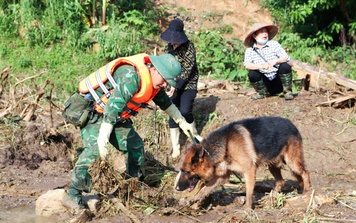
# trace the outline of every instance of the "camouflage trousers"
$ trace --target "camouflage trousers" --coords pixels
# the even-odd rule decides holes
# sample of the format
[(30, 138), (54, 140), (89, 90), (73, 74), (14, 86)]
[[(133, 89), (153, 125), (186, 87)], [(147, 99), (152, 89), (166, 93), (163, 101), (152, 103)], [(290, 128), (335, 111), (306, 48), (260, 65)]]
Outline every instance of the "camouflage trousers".
[[(70, 184), (70, 188), (79, 191), (90, 192), (91, 188), (91, 177), (88, 170), (92, 162), (100, 158), (97, 140), (102, 119), (101, 117), (95, 117), (89, 121), (87, 125), (81, 129), (81, 136), (83, 141), (84, 149), (82, 153), (79, 156), (71, 175)], [(143, 177), (145, 164), (144, 149), (144, 145), (142, 139), (134, 129), (130, 121), (126, 121), (125, 123), (116, 123), (110, 136), (109, 142), (117, 149), (124, 153), (126, 166), (126, 171), (130, 176), (139, 178)]]

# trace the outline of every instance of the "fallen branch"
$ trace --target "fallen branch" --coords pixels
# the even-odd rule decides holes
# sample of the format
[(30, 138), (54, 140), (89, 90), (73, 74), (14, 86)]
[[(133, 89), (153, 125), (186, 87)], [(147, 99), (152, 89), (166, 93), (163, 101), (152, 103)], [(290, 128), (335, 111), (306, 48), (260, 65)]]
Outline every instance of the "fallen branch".
[(27, 114), (24, 118), (25, 121), (30, 121), (37, 108), (38, 104), (40, 100), (46, 92), (45, 88), (46, 88), (47, 84), (48, 85), (52, 83), (47, 79), (40, 89), (37, 92), (37, 94), (35, 98), (34, 102), (31, 103), (31, 107)]
[(307, 209), (307, 213), (309, 211), (312, 204), (314, 200), (314, 194), (315, 190), (313, 190), (311, 196), (310, 195), (310, 199)]
[(50, 82), (50, 87), (51, 85), (50, 90), (49, 98), (50, 110), (50, 114), (51, 124), (51, 128), (55, 127), (54, 126), (53, 115), (53, 105), (54, 105), (52, 101), (52, 96), (54, 87), (54, 83), (52, 82)]
[(9, 81), (9, 77), (10, 71), (11, 66), (9, 66), (5, 68), (0, 74), (1, 81), (0, 86), (0, 99), (2, 94), (4, 88), (5, 88), (6, 83)]
[(28, 80), (30, 80), (40, 76), (44, 74), (45, 73), (47, 72), (45, 71), (42, 72), (36, 75), (22, 79), (23, 80), (16, 82), (18, 83), (15, 83), (14, 87), (15, 87), (20, 84)]
[(188, 215), (184, 213), (177, 210), (173, 210), (176, 212), (181, 215), (185, 216), (197, 222), (203, 223), (203, 221), (201, 221), (198, 219)]
[(114, 197), (112, 197), (111, 200), (113, 201), (114, 205), (115, 205), (127, 216), (134, 222), (137, 223), (141, 223), (141, 221), (125, 207), (119, 200), (120, 199), (118, 199)]
[[(312, 86), (318, 88), (322, 86), (323, 87), (331, 88), (335, 86), (335, 83), (342, 86), (356, 90), (356, 80), (350, 79), (335, 73), (328, 72), (326, 71), (311, 65), (311, 64), (300, 62), (302, 61), (295, 60), (291, 60), (290, 63), (292, 67), (292, 69), (296, 71), (299, 79), (300, 78), (305, 78), (307, 74), (311, 75), (310, 86)], [(331, 90), (333, 89), (329, 89), (327, 90)]]
[(319, 221), (324, 221), (339, 222), (356, 222), (356, 220), (352, 219), (342, 219), (328, 218), (318, 218)]
[(356, 210), (356, 209), (350, 206), (345, 203), (338, 200), (334, 198), (335, 201), (343, 205), (348, 208), (353, 209), (351, 210)]
[(2, 112), (0, 114), (0, 118), (2, 118), (8, 115), (9, 113), (10, 115), (10, 112), (12, 109), (11, 105), (10, 107), (9, 107)]
[(326, 101), (318, 104), (315, 106), (327, 105), (331, 106), (332, 104), (337, 103), (343, 102), (351, 99), (356, 99), (356, 93), (351, 93), (345, 96), (339, 97), (335, 99)]

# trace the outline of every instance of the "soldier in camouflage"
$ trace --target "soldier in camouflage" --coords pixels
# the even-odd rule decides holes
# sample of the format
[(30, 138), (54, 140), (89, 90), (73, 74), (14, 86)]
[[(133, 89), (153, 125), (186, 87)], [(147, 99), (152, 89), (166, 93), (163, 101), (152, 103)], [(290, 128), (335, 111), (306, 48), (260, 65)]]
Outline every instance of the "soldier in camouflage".
[[(91, 178), (88, 172), (91, 163), (97, 159), (106, 159), (108, 153), (107, 146), (109, 142), (117, 149), (123, 152), (126, 160), (126, 171), (130, 176), (142, 179), (144, 175), (145, 169), (144, 145), (142, 139), (134, 129), (130, 119), (121, 119), (120, 116), (127, 108), (128, 103), (139, 94), (145, 94), (149, 92), (150, 97), (145, 99), (147, 103), (152, 100), (171, 117), (175, 120), (186, 134), (192, 133), (195, 136), (199, 137), (194, 126), (188, 123), (167, 95), (164, 89), (169, 85), (175, 87), (177, 86), (177, 78), (181, 71), (181, 65), (175, 57), (169, 54), (165, 54), (158, 56), (145, 56), (146, 62), (142, 68), (138, 69), (136, 65), (128, 64), (123, 64), (115, 68), (112, 75), (116, 83), (104, 109), (103, 114), (95, 113), (85, 126), (81, 128), (81, 135), (83, 142), (84, 150), (79, 156), (71, 175), (70, 183), (70, 187), (68, 191), (69, 198), (74, 201), (81, 207), (85, 207), (82, 197), (82, 192), (90, 192), (91, 188)], [(146, 78), (142, 73), (142, 69), (147, 73)], [(106, 84), (110, 89), (110, 84), (108, 80)], [(151, 84), (143, 86), (145, 81)], [(101, 92), (100, 88), (95, 91), (100, 93)]]

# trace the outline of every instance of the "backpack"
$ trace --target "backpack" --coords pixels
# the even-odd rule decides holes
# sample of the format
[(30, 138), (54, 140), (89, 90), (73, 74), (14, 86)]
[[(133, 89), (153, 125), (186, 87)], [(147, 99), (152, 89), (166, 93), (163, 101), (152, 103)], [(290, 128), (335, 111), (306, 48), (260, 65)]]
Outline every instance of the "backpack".
[(81, 128), (85, 126), (88, 120), (89, 113), (94, 111), (93, 110), (93, 102), (89, 97), (88, 99), (77, 91), (76, 90), (69, 98), (65, 103), (65, 107), (62, 113), (63, 117), (65, 118), (66, 122), (72, 124), (77, 127), (81, 127)]

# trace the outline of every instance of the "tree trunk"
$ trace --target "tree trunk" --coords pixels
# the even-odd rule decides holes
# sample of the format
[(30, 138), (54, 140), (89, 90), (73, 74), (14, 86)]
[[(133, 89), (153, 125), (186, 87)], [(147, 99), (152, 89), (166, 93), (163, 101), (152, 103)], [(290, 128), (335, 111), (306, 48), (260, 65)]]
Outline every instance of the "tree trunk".
[(347, 88), (349, 88), (355, 91), (356, 89), (356, 80), (350, 79), (343, 76), (341, 76), (335, 73), (328, 72), (319, 68), (313, 66), (307, 63), (304, 63), (300, 61), (296, 60), (291, 60), (290, 63), (292, 67), (293, 70), (297, 72), (298, 78), (298, 79), (302, 79), (307, 77), (308, 73), (310, 76), (310, 87), (314, 87), (314, 88), (318, 89), (322, 87), (328, 90), (335, 90), (337, 83), (337, 85), (341, 85)]

